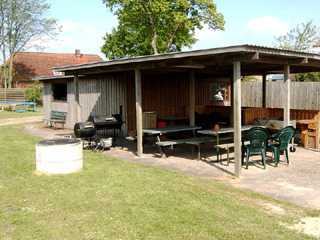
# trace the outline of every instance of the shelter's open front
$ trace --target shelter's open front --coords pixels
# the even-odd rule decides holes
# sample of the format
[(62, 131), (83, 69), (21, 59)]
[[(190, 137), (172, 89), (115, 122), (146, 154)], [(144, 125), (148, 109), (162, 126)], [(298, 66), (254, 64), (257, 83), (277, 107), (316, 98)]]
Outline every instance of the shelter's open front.
[[(87, 121), (91, 115), (109, 115), (118, 113), (123, 108), (123, 119), (125, 123), (122, 127), (123, 135), (133, 135), (137, 141), (137, 156), (143, 156), (143, 135), (156, 134), (158, 147), (170, 147), (181, 143), (199, 146), (203, 141), (208, 140), (219, 131), (233, 133), (231, 141), (234, 149), (235, 167), (235, 175), (240, 176), (243, 143), (242, 132), (248, 130), (247, 126), (253, 124), (257, 117), (276, 118), (281, 121), (282, 127), (290, 125), (290, 73), (320, 71), (320, 56), (315, 54), (261, 47), (246, 45), (169, 54), (121, 59), (103, 62), (63, 67), (55, 70), (65, 73), (64, 81), (68, 82), (66, 105), (68, 126), (72, 128), (75, 122)], [(263, 84), (261, 90), (263, 99), (261, 108), (241, 108), (241, 94), (247, 94), (241, 90), (241, 82), (242, 76), (253, 75), (261, 76)], [(282, 98), (282, 110), (263, 110), (266, 106), (266, 74), (284, 73), (283, 87), (287, 94), (277, 97)], [(44, 78), (45, 94), (45, 108), (48, 115), (55, 103), (52, 95), (52, 86), (57, 79)], [(161, 141), (164, 135), (180, 131), (190, 131), (193, 136), (187, 138)], [(208, 129), (212, 134), (205, 134)], [(318, 145), (320, 138), (316, 136)], [(213, 145), (219, 145), (216, 141)]]

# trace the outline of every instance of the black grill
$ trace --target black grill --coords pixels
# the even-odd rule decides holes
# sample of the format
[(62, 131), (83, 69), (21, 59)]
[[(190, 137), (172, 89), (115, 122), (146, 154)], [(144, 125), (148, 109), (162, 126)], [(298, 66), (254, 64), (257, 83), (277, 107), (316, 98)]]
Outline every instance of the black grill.
[(113, 130), (113, 134), (115, 137), (116, 133), (116, 130), (118, 130), (120, 134), (121, 132), (122, 126), (124, 122), (123, 123), (122, 114), (122, 106), (120, 106), (120, 113), (116, 114), (114, 114), (111, 116), (90, 116), (89, 121), (92, 122), (95, 128), (98, 132), (99, 135), (102, 131), (103, 135), (105, 135), (107, 130)]
[(95, 137), (96, 135), (96, 129), (93, 123), (91, 122), (79, 122), (74, 125), (74, 133), (77, 138), (86, 139), (91, 139)]

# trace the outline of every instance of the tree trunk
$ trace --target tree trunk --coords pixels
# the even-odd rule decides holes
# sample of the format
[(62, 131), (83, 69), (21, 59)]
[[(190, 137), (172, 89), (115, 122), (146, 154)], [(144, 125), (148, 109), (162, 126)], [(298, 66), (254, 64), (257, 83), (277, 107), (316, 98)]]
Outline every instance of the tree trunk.
[(12, 88), (13, 82), (13, 75), (14, 67), (13, 69), (14, 55), (16, 54), (12, 54), (10, 58), (9, 59), (8, 77), (8, 83), (7, 81), (8, 87), (8, 88)]
[(157, 44), (157, 40), (158, 36), (155, 30), (153, 33), (151, 45), (152, 46), (154, 55), (160, 54), (158, 53)]
[(1, 71), (1, 75), (3, 82), (3, 87), (6, 88), (7, 88), (7, 68), (6, 55), (4, 47), (4, 43), (2, 43), (2, 54), (3, 62)]

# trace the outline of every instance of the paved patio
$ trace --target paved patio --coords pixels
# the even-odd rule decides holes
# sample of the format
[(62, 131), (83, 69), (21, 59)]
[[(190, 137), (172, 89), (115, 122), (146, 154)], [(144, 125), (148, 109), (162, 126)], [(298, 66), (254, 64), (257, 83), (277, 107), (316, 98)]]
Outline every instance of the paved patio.
[(199, 161), (191, 158), (189, 154), (178, 153), (167, 158), (162, 158), (156, 157), (151, 153), (144, 154), (144, 158), (138, 158), (130, 151), (119, 148), (114, 148), (104, 154), (112, 156), (127, 160), (174, 170), (201, 177), (209, 178), (228, 182), (235, 186), (248, 189), (271, 196), (277, 199), (285, 200), (305, 207), (320, 208), (320, 152), (316, 152), (299, 147), (296, 152), (290, 154), (290, 166), (282, 161), (277, 168), (273, 164), (269, 159), (266, 170), (260, 165), (258, 157), (254, 157), (252, 162), (247, 170), (243, 168), (241, 178), (238, 179), (233, 176), (234, 164), (232, 163), (226, 167), (226, 162), (220, 163), (216, 162), (216, 157), (212, 156), (206, 159)]
[[(228, 167), (225, 160), (222, 164), (216, 162), (216, 158), (211, 147), (204, 148), (203, 155), (207, 157), (199, 161), (192, 158), (190, 146), (178, 148), (173, 155), (166, 158), (161, 158), (155, 154), (156, 150), (154, 147), (145, 147), (146, 152), (142, 158), (138, 158), (134, 153), (133, 144), (124, 144), (128, 147), (117, 147), (105, 152), (104, 154), (128, 161), (165, 168), (195, 176), (227, 182), (237, 187), (243, 188), (271, 196), (277, 199), (285, 200), (301, 206), (320, 209), (320, 152), (316, 152), (298, 147), (296, 152), (290, 154), (290, 166), (282, 161), (276, 169), (269, 160), (266, 171), (262, 168), (261, 164), (257, 161), (250, 165), (248, 170), (243, 168), (241, 178), (238, 179), (233, 176), (234, 166), (232, 161)], [(29, 133), (46, 138), (51, 138), (72, 133), (67, 130), (54, 130), (46, 128), (40, 128), (39, 125), (28, 125), (26, 129)], [(254, 157), (253, 160), (258, 159)]]

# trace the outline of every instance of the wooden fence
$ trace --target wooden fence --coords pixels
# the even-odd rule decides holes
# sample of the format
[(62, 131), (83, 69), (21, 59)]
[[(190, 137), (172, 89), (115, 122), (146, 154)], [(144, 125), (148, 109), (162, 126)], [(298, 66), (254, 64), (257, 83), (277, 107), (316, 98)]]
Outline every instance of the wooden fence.
[[(320, 110), (320, 82), (292, 82), (291, 85), (291, 109), (314, 110)], [(262, 82), (242, 82), (242, 107), (262, 107)], [(283, 81), (276, 82), (267, 82), (266, 101), (266, 107), (271, 108), (282, 108), (286, 91)]]
[(26, 97), (25, 96), (25, 89), (18, 88), (6, 89), (0, 88), (0, 102), (21, 102), (25, 101)]

